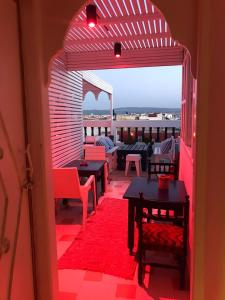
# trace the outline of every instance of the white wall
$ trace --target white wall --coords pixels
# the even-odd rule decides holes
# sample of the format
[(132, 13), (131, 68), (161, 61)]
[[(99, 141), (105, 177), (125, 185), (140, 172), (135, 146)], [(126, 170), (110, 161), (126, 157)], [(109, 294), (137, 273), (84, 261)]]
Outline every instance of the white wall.
[(61, 167), (72, 160), (80, 158), (82, 153), (83, 135), (83, 114), (82, 110), (83, 100), (83, 86), (82, 73), (78, 72), (67, 72), (65, 66), (63, 57), (61, 58), (55, 58), (52, 65), (50, 84), (48, 89), (51, 135), (51, 143), (53, 167)]

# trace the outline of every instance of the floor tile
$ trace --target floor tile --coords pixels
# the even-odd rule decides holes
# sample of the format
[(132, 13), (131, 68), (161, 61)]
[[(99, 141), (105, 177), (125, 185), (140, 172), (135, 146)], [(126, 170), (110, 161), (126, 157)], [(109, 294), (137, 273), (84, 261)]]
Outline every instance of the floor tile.
[(60, 239), (59, 241), (73, 241), (75, 239), (76, 235), (72, 235), (68, 234), (69, 235), (63, 235)]
[(81, 270), (59, 270), (58, 272), (59, 284), (59, 288), (60, 292), (67, 292), (79, 294), (77, 293), (80, 292), (83, 282), (84, 275), (85, 271)]
[(86, 271), (84, 276), (84, 280), (87, 281), (102, 281), (103, 277), (103, 274), (98, 272)]
[(65, 252), (69, 247), (70, 246), (72, 242), (70, 241), (64, 241), (66, 242), (61, 241), (63, 242), (58, 242), (57, 245), (57, 258), (59, 259)]
[(117, 285), (116, 294), (116, 298), (134, 299), (136, 298), (136, 285), (131, 284), (127, 285), (129, 284), (119, 284)]
[(84, 281), (82, 287), (82, 288), (78, 294), (78, 296), (76, 300), (113, 300), (115, 299), (116, 285), (111, 283), (106, 283), (102, 284), (102, 282), (86, 281)]
[(73, 293), (64, 292), (60, 292), (59, 297), (60, 295), (59, 299), (62, 300), (76, 300), (77, 298), (77, 294)]

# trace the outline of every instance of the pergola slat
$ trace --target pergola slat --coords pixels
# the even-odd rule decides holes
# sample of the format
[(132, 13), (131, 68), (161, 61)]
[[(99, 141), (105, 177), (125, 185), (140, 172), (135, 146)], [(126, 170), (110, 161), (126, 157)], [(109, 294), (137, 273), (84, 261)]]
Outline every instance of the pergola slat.
[(86, 23), (85, 5), (81, 10), (78, 16), (72, 22), (65, 41), (64, 48), (69, 56), (74, 52), (84, 52), (88, 55), (93, 55), (93, 52), (96, 52), (110, 50), (109, 55), (112, 55), (113, 46), (116, 41), (122, 42), (122, 50), (142, 49), (154, 47), (158, 48), (163, 47), (174, 47), (176, 44), (171, 37), (170, 31), (163, 16), (159, 10), (147, 0), (124, 0), (120, 1), (116, 0), (93, 0), (97, 7), (97, 12), (99, 17), (97, 27), (90, 29)]
[(146, 66), (159, 66), (180, 65), (182, 64), (184, 55), (184, 50), (179, 47), (172, 47), (146, 48), (146, 50), (143, 46), (142, 51), (136, 50), (131, 50), (123, 51), (123, 54), (118, 61), (112, 54), (109, 59), (110, 51), (103, 51), (87, 57), (85, 53), (70, 53), (67, 59), (67, 66), (68, 70), (94, 70), (100, 68), (104, 69), (117, 68), (141, 67)]

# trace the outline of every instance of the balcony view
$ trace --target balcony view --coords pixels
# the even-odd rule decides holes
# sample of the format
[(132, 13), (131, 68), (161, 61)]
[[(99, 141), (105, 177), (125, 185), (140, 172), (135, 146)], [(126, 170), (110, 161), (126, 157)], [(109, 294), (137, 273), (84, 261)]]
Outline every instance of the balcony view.
[[(181, 204), (188, 196), (184, 183), (179, 177), (181, 119), (182, 87), (182, 66), (156, 67), (152, 68), (87, 71), (83, 72), (83, 98), (82, 111), (83, 123), (81, 152), (76, 160), (69, 158), (68, 163), (63, 162), (63, 169), (54, 169), (56, 196), (56, 221), (57, 247), (59, 262), (59, 280), (62, 299), (66, 299), (68, 290), (72, 289), (71, 298), (76, 295), (77, 299), (104, 299), (104, 294), (109, 287), (116, 290), (108, 293), (109, 299), (146, 299), (165, 296), (169, 299), (189, 299), (188, 284), (188, 272), (186, 268), (186, 262), (180, 267), (178, 262), (174, 261), (167, 252), (161, 257), (157, 257), (157, 251), (147, 251), (150, 260), (155, 260), (164, 265), (162, 269), (155, 267), (154, 262), (147, 266), (141, 271), (141, 264), (139, 256), (140, 247), (140, 229), (131, 212), (133, 197), (139, 198), (144, 189), (154, 190), (153, 194), (146, 194), (142, 197), (158, 198), (166, 200), (169, 196), (168, 192), (174, 194), (170, 201), (174, 201), (177, 196)], [(154, 224), (160, 221), (164, 221), (170, 224), (169, 215), (162, 205), (161, 209), (157, 209), (158, 204), (149, 211), (149, 224)], [(81, 197), (83, 204), (73, 194), (67, 199), (66, 194), (72, 193), (72, 187), (68, 180), (65, 185), (63, 176), (71, 176), (74, 171), (78, 172)], [(173, 223), (176, 216), (176, 210), (171, 206), (170, 212)], [(57, 148), (53, 143), (53, 161)], [(82, 196), (82, 189), (86, 186), (86, 194)], [(171, 266), (172, 270), (165, 270), (165, 266)], [(160, 189), (161, 184), (169, 187)], [(129, 190), (136, 194), (129, 196)], [(54, 137), (58, 135), (54, 129)], [(52, 116), (55, 121), (55, 111)], [(63, 134), (58, 131), (63, 139)], [(88, 209), (86, 214), (83, 209)], [(183, 251), (187, 251), (184, 245)]]
[(1, 0), (0, 5), (1, 64), (0, 73), (1, 92), (0, 119), (0, 300), (225, 300), (225, 242), (224, 233), (225, 189), (224, 80), (225, 76), (224, 1), (202, 0), (187, 1), (141, 0), (81, 0), (77, 1), (45, 0), (15, 1)]

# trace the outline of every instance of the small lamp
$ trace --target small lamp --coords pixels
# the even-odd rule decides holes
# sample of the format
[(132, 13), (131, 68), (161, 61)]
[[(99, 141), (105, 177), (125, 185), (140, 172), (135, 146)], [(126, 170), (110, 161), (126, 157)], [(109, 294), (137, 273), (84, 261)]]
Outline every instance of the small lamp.
[(97, 17), (96, 6), (92, 4), (90, 4), (86, 6), (86, 13), (87, 25), (91, 28), (95, 27), (97, 23)]
[(121, 55), (121, 43), (117, 42), (114, 44), (114, 53), (115, 57), (119, 58)]

